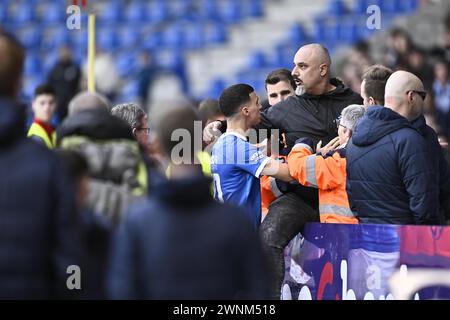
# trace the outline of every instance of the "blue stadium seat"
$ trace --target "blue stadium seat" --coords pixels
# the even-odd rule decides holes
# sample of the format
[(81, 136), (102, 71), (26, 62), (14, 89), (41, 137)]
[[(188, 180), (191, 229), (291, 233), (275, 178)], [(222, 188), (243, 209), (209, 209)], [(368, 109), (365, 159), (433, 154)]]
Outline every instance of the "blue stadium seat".
[(121, 103), (127, 102), (138, 101), (139, 93), (139, 86), (137, 81), (131, 79), (127, 79), (125, 86), (124, 86), (118, 102)]
[(36, 75), (40, 74), (42, 67), (41, 62), (38, 56), (39, 55), (33, 54), (35, 55), (27, 55), (26, 59), (25, 60), (25, 75), (29, 76)]
[(53, 51), (64, 45), (70, 45), (71, 43), (69, 31), (65, 28), (63, 28), (57, 27), (59, 28), (55, 28), (52, 32), (46, 34), (43, 41), (42, 48), (47, 51)]
[(170, 16), (174, 19), (180, 19), (186, 17), (192, 10), (193, 1), (191, 0), (173, 0), (168, 2), (168, 11)]
[(255, 17), (259, 17), (263, 16), (263, 4), (261, 0), (250, 0), (246, 2), (247, 6), (246, 11), (246, 16)]
[(296, 23), (290, 27), (289, 32), (288, 41), (292, 42), (293, 43), (302, 43), (306, 41), (307, 41), (307, 35), (302, 25), (298, 23)]
[(179, 25), (169, 25), (164, 32), (164, 38), (163, 36), (165, 46), (175, 48), (179, 48), (184, 46), (184, 32), (183, 28)]
[[(35, 75), (31, 76), (27, 76), (24, 80), (23, 94), (25, 99), (30, 101), (33, 97), (35, 88), (42, 83), (42, 78), (38, 75)], [(32, 117), (31, 113), (30, 116)]]
[(263, 68), (267, 66), (267, 60), (265, 55), (264, 52), (260, 51), (255, 51), (250, 55), (248, 66), (251, 68)]
[(147, 10), (148, 12), (147, 6), (145, 3), (139, 2), (130, 2), (125, 11), (125, 20), (129, 23), (134, 25), (137, 23), (146, 22), (148, 19)]
[(219, 7), (217, 1), (218, 0), (198, 0), (197, 3), (197, 8), (200, 18), (203, 19), (207, 20), (216, 21), (220, 19), (219, 11)]
[[(357, 0), (352, 11), (357, 14), (366, 14), (367, 8), (368, 7), (367, 0)], [(376, 1), (377, 0), (373, 1), (375, 3)]]
[(97, 15), (99, 24), (113, 24), (124, 21), (123, 20), (123, 16), (125, 11), (125, 8), (122, 2), (123, 1), (111, 1), (113, 2), (108, 1), (108, 5)]
[(121, 28), (118, 33), (118, 44), (120, 48), (127, 48), (129, 49), (134, 47), (141, 41), (141, 37), (139, 28), (136, 28), (132, 26), (127, 26)]
[(352, 43), (358, 40), (359, 39), (358, 28), (357, 24), (351, 19), (346, 19), (348, 20), (341, 21), (338, 26), (339, 30), (339, 39), (344, 42), (348, 43)]
[(170, 17), (169, 9), (167, 3), (163, 1), (158, 1), (150, 3), (147, 7), (148, 14), (147, 15), (149, 20), (146, 22), (157, 23), (166, 22)]
[(219, 23), (214, 23), (207, 26), (205, 32), (206, 43), (216, 44), (217, 43), (222, 43), (226, 41), (227, 39), (227, 32), (226, 28), (222, 23), (218, 22)]
[[(10, 14), (10, 19), (15, 23), (18, 25), (34, 22), (35, 18), (35, 13), (34, 6), (30, 5), (29, 3), (23, 2), (17, 2), (17, 9), (12, 16)], [(11, 12), (8, 13), (11, 14)]]
[(149, 50), (159, 50), (163, 48), (164, 48), (164, 43), (163, 36), (162, 32), (158, 30), (159, 31), (147, 33), (143, 36), (143, 40), (140, 45), (140, 49)]
[(330, 15), (339, 16), (341, 16), (347, 13), (347, 10), (342, 0), (329, 0), (328, 9), (329, 10), (327, 10)]
[(108, 51), (112, 51), (116, 49), (118, 45), (118, 41), (117, 36), (115, 31), (108, 28), (104, 28), (106, 29), (101, 29), (97, 34), (97, 42), (98, 46), (100, 49)]
[(54, 2), (52, 3), (48, 3), (41, 12), (40, 19), (44, 24), (49, 25), (65, 24), (66, 18), (67, 17), (66, 12), (66, 8), (65, 3), (59, 2)]
[(320, 43), (324, 41), (325, 41), (326, 35), (326, 27), (322, 21), (318, 20), (317, 19), (314, 23), (313, 27), (312, 34), (313, 37), (315, 42), (319, 42)]
[(123, 51), (115, 57), (118, 73), (122, 76), (131, 76), (136, 74), (137, 70), (138, 59), (137, 55), (131, 53), (131, 52), (127, 51)]
[[(400, 8), (398, 0), (382, 0), (381, 7), (381, 12), (384, 13), (400, 13), (401, 8)], [(384, 16), (383, 17), (384, 19)]]
[(185, 30), (185, 46), (188, 48), (199, 48), (203, 47), (205, 43), (204, 37), (205, 31), (204, 33), (204, 28), (202, 23), (191, 23)]
[(19, 36), (20, 39), (22, 43), (27, 49), (31, 49), (39, 47), (42, 38), (41, 29), (36, 27), (32, 25), (29, 25), (20, 31)]
[(81, 30), (76, 30), (70, 31), (71, 39), (71, 41), (76, 51), (77, 50), (87, 50), (88, 41), (86, 28), (82, 28)]
[(1, 6), (0, 7), (0, 24), (2, 24), (2, 25), (7, 22), (8, 16), (8, 6), (3, 5)]
[(226, 87), (226, 85), (225, 81), (221, 78), (215, 78), (211, 83), (211, 84), (206, 95), (204, 95), (212, 98), (217, 99), (220, 97), (220, 96), (222, 92)]
[(224, 0), (221, 7), (220, 8), (220, 16), (222, 20), (228, 23), (233, 23), (231, 24), (238, 23), (242, 18), (241, 7), (240, 0)]
[(415, 11), (418, 7), (418, 0), (399, 0), (399, 11), (405, 13)]

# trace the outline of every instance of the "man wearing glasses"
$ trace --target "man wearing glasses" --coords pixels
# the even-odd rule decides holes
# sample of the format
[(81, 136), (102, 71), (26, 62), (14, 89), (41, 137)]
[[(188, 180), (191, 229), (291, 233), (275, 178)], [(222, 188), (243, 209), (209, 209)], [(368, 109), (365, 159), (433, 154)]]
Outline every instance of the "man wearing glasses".
[(359, 123), (347, 147), (347, 192), (351, 208), (361, 223), (398, 224), (439, 224), (443, 222), (439, 214), (439, 176), (435, 167), (439, 158), (433, 155), (429, 137), (424, 137), (419, 126), (414, 123), (422, 118), (425, 94), (421, 80), (409, 72), (397, 71), (390, 76), (386, 84), (385, 93), (385, 107), (377, 106), (371, 107)]

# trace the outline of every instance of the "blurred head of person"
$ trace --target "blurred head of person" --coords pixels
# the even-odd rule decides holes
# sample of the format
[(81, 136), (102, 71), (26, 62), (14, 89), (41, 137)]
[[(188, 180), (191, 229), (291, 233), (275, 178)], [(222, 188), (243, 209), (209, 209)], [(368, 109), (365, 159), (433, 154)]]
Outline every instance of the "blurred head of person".
[(80, 112), (85, 110), (96, 109), (101, 109), (109, 111), (111, 107), (111, 104), (108, 99), (104, 96), (98, 93), (92, 93), (87, 91), (79, 92), (76, 96), (75, 95), (69, 103), (68, 108), (68, 112), (69, 116)]
[(389, 78), (386, 84), (385, 91), (385, 106), (391, 109), (407, 119), (411, 122), (423, 114), (424, 102), (427, 94), (424, 90), (424, 87), (422, 81), (412, 73), (404, 71), (395, 71)]
[(376, 64), (371, 66), (365, 70), (362, 77), (361, 90), (361, 96), (364, 100), (363, 103), (365, 107), (376, 105), (384, 106), (384, 99), (386, 82), (391, 75), (392, 74), (392, 70), (380, 64)]
[(270, 106), (272, 106), (279, 102), (284, 100), (288, 97), (294, 95), (296, 86), (294, 79), (289, 70), (285, 69), (278, 69), (271, 72), (267, 77), (265, 81), (265, 86), (267, 93), (268, 102)]
[(434, 79), (443, 85), (446, 84), (449, 80), (449, 63), (445, 60), (442, 59), (437, 61), (434, 67)]
[(228, 124), (228, 128), (239, 129), (246, 131), (260, 122), (260, 110), (261, 106), (259, 98), (255, 92), (253, 87), (247, 84), (235, 84), (225, 89), (221, 94), (219, 100), (219, 105), (222, 112), (226, 117)]
[[(200, 118), (196, 109), (191, 104), (173, 101), (166, 103), (172, 103), (168, 108), (152, 114), (154, 121), (155, 140), (159, 148), (160, 155), (166, 159), (171, 165), (171, 178), (176, 178), (192, 174), (189, 168), (194, 169), (195, 174), (202, 175), (201, 166), (195, 165), (198, 152), (202, 150), (201, 137), (195, 137), (195, 129), (200, 123)], [(194, 140), (198, 138), (199, 144)]]
[(408, 60), (410, 67), (414, 70), (418, 70), (422, 68), (424, 66), (426, 57), (426, 51), (422, 48), (415, 45), (416, 46), (412, 46), (409, 52)]
[(218, 120), (223, 121), (221, 120), (225, 120), (225, 117), (221, 111), (219, 105), (219, 101), (215, 99), (206, 99), (202, 101), (201, 101), (199, 105), (199, 113), (202, 120), (203, 126), (205, 126), (214, 121)]
[(398, 28), (395, 28), (390, 31), (389, 36), (389, 44), (396, 53), (400, 55), (407, 55), (412, 46), (412, 41), (410, 36), (409, 33), (402, 29)]
[(0, 33), (0, 96), (11, 98), (17, 98), (20, 92), (22, 83), (22, 75), (24, 66), (25, 54), (25, 50), (21, 44), (14, 38), (8, 34), (1, 32)]
[(70, 48), (66, 46), (63, 46), (59, 48), (59, 60), (64, 63), (70, 63), (72, 60), (72, 52)]
[(362, 105), (358, 105), (354, 104), (348, 106), (342, 110), (341, 114), (337, 121), (339, 141), (341, 146), (345, 145), (351, 137), (354, 130), (359, 119), (363, 116), (365, 112), (365, 107)]
[(133, 135), (140, 145), (145, 148), (148, 146), (149, 140), (150, 129), (148, 123), (148, 119), (147, 115), (143, 109), (138, 105), (134, 103), (126, 103), (115, 106), (111, 109), (111, 114), (127, 122), (132, 130)]
[(331, 59), (328, 50), (323, 46), (316, 43), (312, 43), (301, 47), (296, 53), (294, 57), (292, 75), (295, 81), (296, 87), (296, 94), (308, 93), (314, 95), (319, 95), (328, 91), (329, 86)]
[(57, 103), (55, 90), (50, 85), (46, 84), (42, 84), (35, 89), (34, 96), (32, 103), (32, 109), (34, 114), (34, 118), (45, 123), (49, 124), (56, 109)]

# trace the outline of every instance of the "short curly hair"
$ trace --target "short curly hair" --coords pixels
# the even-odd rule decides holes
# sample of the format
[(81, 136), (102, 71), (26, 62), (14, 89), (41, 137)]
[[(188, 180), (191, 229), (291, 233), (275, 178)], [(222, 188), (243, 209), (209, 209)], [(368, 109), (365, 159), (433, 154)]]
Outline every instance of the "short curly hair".
[(119, 104), (112, 108), (111, 113), (112, 115), (117, 117), (125, 121), (130, 125), (131, 129), (139, 128), (141, 119), (146, 115), (145, 111), (138, 105), (134, 103), (125, 103), (123, 104)]

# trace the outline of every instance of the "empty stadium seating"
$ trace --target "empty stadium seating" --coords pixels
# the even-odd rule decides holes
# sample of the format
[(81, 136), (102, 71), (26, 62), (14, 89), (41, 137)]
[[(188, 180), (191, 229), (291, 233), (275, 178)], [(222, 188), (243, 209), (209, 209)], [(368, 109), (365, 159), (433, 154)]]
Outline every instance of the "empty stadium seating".
[[(156, 59), (164, 67), (172, 70), (182, 76), (183, 54), (188, 50), (208, 48), (227, 41), (230, 26), (241, 23), (247, 18), (256, 18), (264, 16), (264, 0), (259, 0), (114, 0), (98, 1), (97, 24), (97, 47), (113, 54), (120, 74), (126, 80), (133, 81), (138, 71), (136, 55), (143, 50), (152, 51), (156, 57), (168, 50), (179, 52), (163, 61)], [(255, 52), (250, 56), (248, 65), (236, 74), (236, 79), (245, 80), (258, 88), (265, 77), (260, 75), (271, 68), (288, 67), (292, 66), (292, 52), (301, 44), (310, 41), (321, 42), (332, 51), (336, 46), (353, 43), (358, 40), (369, 36), (374, 32), (365, 27), (366, 11), (368, 6), (372, 4), (378, 5), (385, 16), (383, 23), (389, 23), (391, 17), (417, 9), (418, 0), (356, 0), (354, 7), (348, 7), (343, 0), (330, 0), (323, 13), (315, 18), (312, 31), (307, 32), (305, 27), (298, 23), (293, 24), (286, 32), (286, 38), (273, 46), (272, 55), (268, 56), (261, 52)], [(87, 18), (83, 13), (81, 30), (67, 30), (65, 22), (67, 17), (66, 10), (67, 2), (63, 0), (54, 1), (46, 0), (2, 0), (0, 7), (0, 25), (20, 38), (28, 50), (25, 78), (34, 79), (25, 83), (24, 93), (32, 92), (31, 86), (45, 78), (59, 47), (66, 44), (72, 48), (76, 61), (82, 63), (86, 56), (87, 44)], [(215, 81), (204, 95), (215, 96), (224, 81)], [(136, 92), (126, 87), (128, 98)]]

